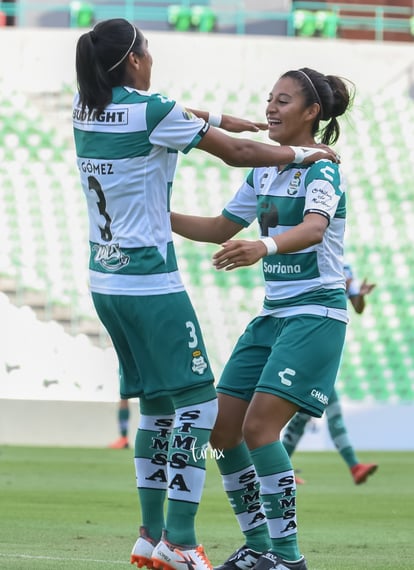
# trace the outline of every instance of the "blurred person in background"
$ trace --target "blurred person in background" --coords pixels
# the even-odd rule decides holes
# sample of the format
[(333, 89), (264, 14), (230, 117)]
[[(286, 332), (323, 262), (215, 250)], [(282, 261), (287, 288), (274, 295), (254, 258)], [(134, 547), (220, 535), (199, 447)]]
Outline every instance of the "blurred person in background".
[[(367, 478), (377, 470), (378, 465), (374, 463), (363, 463), (359, 461), (347, 431), (337, 391), (334, 389), (331, 394), (325, 411), (329, 433), (336, 448), (348, 467), (355, 484), (359, 485), (366, 482)], [(365, 298), (374, 288), (376, 284), (368, 283), (365, 278), (360, 284), (354, 274), (352, 267), (348, 264), (344, 264), (344, 270), (347, 296), (357, 314), (362, 314), (366, 305)], [(304, 433), (306, 426), (311, 419), (310, 415), (303, 412), (297, 412), (286, 427), (282, 441), (290, 457), (291, 457)], [(305, 483), (303, 478), (296, 476), (296, 483), (301, 484)]]
[(117, 439), (110, 443), (108, 447), (114, 449), (122, 449), (129, 448), (129, 426), (130, 414), (129, 403), (128, 399), (123, 399), (121, 398), (118, 403), (117, 416), (117, 420), (119, 435)]

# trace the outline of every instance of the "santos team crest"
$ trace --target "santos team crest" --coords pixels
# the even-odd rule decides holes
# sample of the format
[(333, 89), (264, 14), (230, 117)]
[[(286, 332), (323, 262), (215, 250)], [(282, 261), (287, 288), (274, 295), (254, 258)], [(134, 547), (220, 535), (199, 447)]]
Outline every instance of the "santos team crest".
[(193, 356), (192, 361), (192, 365), (191, 367), (193, 372), (198, 374), (201, 375), (204, 373), (208, 366), (205, 359), (200, 350), (195, 350), (192, 355)]
[(94, 261), (99, 264), (107, 270), (114, 271), (118, 270), (124, 267), (129, 264), (130, 257), (124, 253), (122, 251), (118, 244), (113, 244), (109, 245), (94, 245), (93, 248), (96, 253), (95, 254)]

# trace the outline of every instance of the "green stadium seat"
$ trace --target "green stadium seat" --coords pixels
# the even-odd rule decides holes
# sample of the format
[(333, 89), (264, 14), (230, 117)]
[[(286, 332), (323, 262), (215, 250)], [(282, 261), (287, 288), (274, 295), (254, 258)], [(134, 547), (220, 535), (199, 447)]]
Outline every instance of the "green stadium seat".
[(199, 5), (191, 6), (191, 25), (196, 29), (201, 32), (211, 32), (215, 30), (217, 22), (217, 16), (215, 12), (208, 6)]
[(70, 27), (86, 28), (93, 26), (94, 16), (94, 9), (93, 5), (82, 1), (74, 0), (69, 4), (70, 18)]
[(192, 16), (192, 12), (190, 7), (179, 5), (170, 5), (168, 8), (168, 22), (169, 26), (173, 28), (177, 31), (189, 31), (191, 27)]
[(327, 38), (333, 38), (337, 37), (338, 27), (338, 23), (339, 19), (337, 14), (335, 12), (323, 10), (318, 10), (315, 15), (315, 29), (316, 35)]
[(316, 25), (316, 17), (315, 12), (299, 9), (295, 9), (293, 16), (294, 22), (293, 24), (296, 35), (306, 37), (310, 37), (314, 36), (317, 30)]

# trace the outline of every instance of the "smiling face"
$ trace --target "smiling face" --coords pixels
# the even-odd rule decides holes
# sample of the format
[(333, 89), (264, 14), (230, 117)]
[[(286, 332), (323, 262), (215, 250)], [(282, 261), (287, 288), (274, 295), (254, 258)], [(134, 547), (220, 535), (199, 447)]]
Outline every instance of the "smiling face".
[(299, 82), (289, 77), (279, 78), (268, 97), (268, 103), (266, 109), (266, 115), (268, 122), (269, 129), (268, 131), (270, 139), (283, 145), (307, 146), (315, 142), (312, 133), (312, 126), (319, 112), (319, 107), (318, 103), (314, 103), (306, 108), (305, 101)]

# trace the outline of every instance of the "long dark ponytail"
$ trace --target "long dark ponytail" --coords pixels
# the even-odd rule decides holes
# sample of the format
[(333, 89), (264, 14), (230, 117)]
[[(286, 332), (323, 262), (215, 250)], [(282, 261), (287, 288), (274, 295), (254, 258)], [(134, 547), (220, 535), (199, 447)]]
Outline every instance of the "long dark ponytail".
[(76, 52), (76, 66), (77, 84), (83, 111), (87, 107), (90, 113), (95, 111), (98, 115), (110, 102), (112, 98), (112, 88), (118, 85), (122, 85), (125, 75), (125, 67), (128, 54), (133, 52), (143, 56), (144, 50), (144, 39), (142, 33), (133, 25), (125, 19), (110, 19), (99, 23), (90, 31), (80, 36), (77, 43)]
[[(353, 84), (339, 77), (331, 75), (325, 75), (310, 68), (302, 68), (298, 70), (292, 70), (285, 73), (282, 77), (290, 77), (296, 80), (301, 86), (305, 99), (305, 105), (309, 106), (316, 102), (320, 107), (320, 112), (313, 125), (312, 130), (312, 135), (320, 134), (321, 143), (328, 145), (332, 145), (338, 140), (340, 133), (340, 126), (337, 117), (345, 113), (352, 106), (355, 92)], [(320, 121), (328, 121), (324, 128), (320, 128)]]

